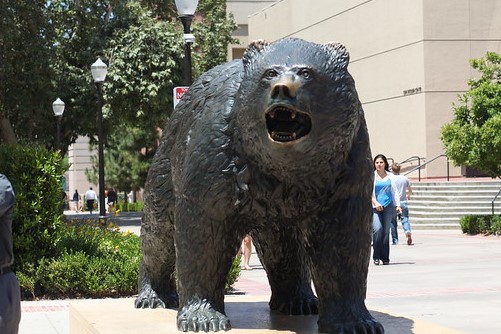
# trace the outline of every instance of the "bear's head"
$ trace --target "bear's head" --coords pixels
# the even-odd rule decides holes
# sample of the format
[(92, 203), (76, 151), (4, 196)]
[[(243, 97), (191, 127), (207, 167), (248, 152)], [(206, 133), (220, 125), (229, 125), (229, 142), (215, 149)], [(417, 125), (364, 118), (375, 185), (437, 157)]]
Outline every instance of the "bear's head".
[(237, 96), (234, 110), (237, 126), (239, 146), (246, 156), (274, 174), (281, 173), (301, 172), (305, 169), (343, 163), (349, 153), (363, 116), (363, 112), (356, 91), (354, 81), (348, 71), (349, 55), (344, 46), (337, 42), (322, 44), (317, 44), (294, 38), (290, 38), (271, 43), (261, 40), (252, 42), (247, 48), (243, 58), (244, 76)]

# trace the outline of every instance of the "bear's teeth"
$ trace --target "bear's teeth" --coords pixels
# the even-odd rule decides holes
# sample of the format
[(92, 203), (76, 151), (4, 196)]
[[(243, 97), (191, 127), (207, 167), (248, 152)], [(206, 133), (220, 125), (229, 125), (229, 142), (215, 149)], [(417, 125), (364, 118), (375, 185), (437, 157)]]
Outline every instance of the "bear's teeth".
[(293, 141), (297, 139), (297, 136), (296, 132), (295, 132), (291, 134), (286, 134), (274, 132), (273, 133), (272, 131), (271, 136), (274, 140), (281, 141)]

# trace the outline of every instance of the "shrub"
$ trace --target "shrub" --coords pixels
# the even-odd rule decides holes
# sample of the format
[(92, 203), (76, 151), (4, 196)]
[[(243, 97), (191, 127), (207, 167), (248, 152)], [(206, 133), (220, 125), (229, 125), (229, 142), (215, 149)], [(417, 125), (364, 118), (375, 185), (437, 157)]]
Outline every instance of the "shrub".
[(241, 255), (239, 255), (235, 257), (235, 258), (228, 274), (225, 286), (225, 290), (230, 290), (240, 275), (241, 271), (240, 267), (241, 259)]
[(491, 228), (490, 226), (491, 232), (492, 234), (499, 235), (501, 234), (501, 215), (493, 215), (491, 221)]
[(460, 225), (463, 232), (464, 233), (472, 235), (478, 234), (480, 231), (477, 224), (476, 223), (476, 217), (474, 216), (464, 216), (460, 218)]
[(480, 234), (501, 233), (501, 216), (497, 215), (473, 215), (469, 216), (464, 216), (460, 218), (460, 225), (463, 232), (471, 235)]
[[(14, 252), (16, 256), (14, 267), (16, 271), (23, 271), (26, 266), (37, 264), (40, 259), (52, 257), (57, 254), (57, 244), (60, 238), (60, 228), (62, 224), (63, 205), (62, 188), (62, 177), (66, 169), (59, 153), (46, 150), (46, 148), (16, 145), (0, 145), (0, 172), (6, 175), (12, 183), (16, 196), (16, 201), (14, 209), (13, 235), (14, 239)], [(37, 268), (27, 267), (27, 272)]]
[(123, 212), (139, 212), (143, 211), (144, 207), (144, 202), (140, 201), (136, 202), (119, 202), (117, 206), (117, 209)]
[(137, 283), (141, 254), (139, 237), (131, 233), (121, 233), (115, 228), (99, 228), (97, 222), (89, 224), (77, 224), (71, 223), (64, 228), (58, 248), (61, 252), (57, 257), (39, 259), (36, 270), (18, 273), (20, 283), (25, 296), (28, 291), (33, 298), (38, 295), (43, 295), (47, 297), (86, 297), (95, 298), (99, 297), (133, 295), (137, 290)]

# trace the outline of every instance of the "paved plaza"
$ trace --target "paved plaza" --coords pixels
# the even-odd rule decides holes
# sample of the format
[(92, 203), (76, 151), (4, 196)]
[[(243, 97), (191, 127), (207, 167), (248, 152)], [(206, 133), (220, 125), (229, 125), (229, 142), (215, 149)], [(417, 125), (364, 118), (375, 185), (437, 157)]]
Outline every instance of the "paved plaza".
[[(373, 315), (382, 321), (386, 328), (386, 333), (501, 333), (501, 238), (494, 236), (466, 236), (459, 230), (415, 230), (413, 234), (414, 245), (410, 246), (403, 244), (391, 247), (390, 266), (376, 266), (370, 262), (366, 304)], [(241, 320), (268, 316), (267, 301), (270, 293), (265, 273), (254, 252), (251, 259), (252, 271), (243, 271), (235, 285), (238, 295), (227, 296), (229, 316), (234, 320), (235, 333), (268, 333), (267, 326), (278, 325), (260, 321), (254, 322)], [(22, 302), (22, 317), (19, 334), (44, 334), (69, 333), (69, 314), (70, 304), (79, 305), (86, 302), (94, 302), (104, 304), (111, 301), (96, 301), (45, 300)], [(294, 331), (293, 329), (279, 326), (273, 333), (316, 333), (315, 319), (311, 317), (296, 318), (294, 322), (307, 324), (306, 329)], [(124, 215), (118, 224), (124, 229), (139, 233), (139, 217)], [(118, 316), (112, 308), (102, 311), (109, 320)], [(125, 303), (134, 312), (130, 298)], [(280, 317), (283, 321), (288, 322), (288, 317)]]

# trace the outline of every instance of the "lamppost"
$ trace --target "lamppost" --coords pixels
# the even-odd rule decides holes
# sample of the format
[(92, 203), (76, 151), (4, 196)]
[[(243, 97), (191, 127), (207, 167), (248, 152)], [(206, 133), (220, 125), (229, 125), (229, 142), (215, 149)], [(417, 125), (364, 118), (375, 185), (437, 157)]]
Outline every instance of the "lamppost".
[(189, 87), (192, 83), (192, 74), (191, 51), (191, 44), (196, 40), (190, 29), (192, 20), (199, 1), (200, 0), (175, 0), (176, 7), (180, 18), (184, 28), (184, 36), (185, 44), (184, 49), (185, 53), (184, 62), (184, 84)]
[(98, 165), (99, 183), (99, 220), (100, 224), (105, 225), (106, 221), (105, 194), (104, 169), (104, 142), (103, 119), (103, 115), (102, 111), (103, 101), (102, 87), (107, 73), (107, 66), (99, 57), (96, 62), (91, 65), (91, 71), (97, 91), (97, 112), (98, 134)]
[(65, 103), (58, 97), (53, 103), (52, 106), (54, 114), (57, 120), (57, 136), (56, 149), (59, 150), (60, 148), (60, 132), (61, 119), (64, 112), (65, 107)]

